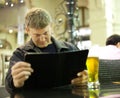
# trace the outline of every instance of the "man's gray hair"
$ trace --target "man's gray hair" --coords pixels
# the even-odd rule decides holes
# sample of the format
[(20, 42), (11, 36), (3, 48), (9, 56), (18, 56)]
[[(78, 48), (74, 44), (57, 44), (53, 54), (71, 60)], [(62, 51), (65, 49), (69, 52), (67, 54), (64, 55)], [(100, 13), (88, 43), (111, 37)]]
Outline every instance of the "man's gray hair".
[(45, 27), (51, 23), (52, 21), (52, 19), (50, 15), (45, 9), (39, 8), (31, 8), (28, 12), (25, 17), (25, 26), (28, 27), (32, 28), (41, 29)]

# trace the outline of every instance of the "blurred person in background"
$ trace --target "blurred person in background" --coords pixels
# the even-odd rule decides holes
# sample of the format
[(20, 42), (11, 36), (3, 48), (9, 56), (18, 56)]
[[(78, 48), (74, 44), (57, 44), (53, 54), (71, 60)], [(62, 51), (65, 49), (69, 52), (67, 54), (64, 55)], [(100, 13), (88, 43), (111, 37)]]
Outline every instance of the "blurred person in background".
[(114, 34), (110, 36), (106, 39), (106, 46), (105, 47), (101, 47), (100, 50), (102, 52), (99, 52), (99, 58), (102, 59), (112, 59), (112, 60), (116, 59), (120, 59), (120, 35), (116, 34)]
[(112, 35), (107, 38), (105, 43), (106, 45), (102, 47), (98, 46), (93, 46), (90, 50), (88, 55), (91, 56), (91, 55), (94, 56), (98, 56), (100, 60), (101, 59), (105, 59), (112, 60), (120, 59), (120, 35), (118, 34), (114, 34)]

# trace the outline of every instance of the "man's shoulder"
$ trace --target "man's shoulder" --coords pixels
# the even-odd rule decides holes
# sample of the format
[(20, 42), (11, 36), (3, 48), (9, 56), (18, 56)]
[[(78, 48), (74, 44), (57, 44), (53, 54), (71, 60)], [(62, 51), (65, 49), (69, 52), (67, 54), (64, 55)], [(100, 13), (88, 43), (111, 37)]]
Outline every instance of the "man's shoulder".
[(24, 44), (18, 47), (18, 49), (27, 50), (28, 50), (34, 47), (29, 40), (28, 42), (27, 42)]
[(21, 45), (16, 48), (18, 50), (24, 50), (26, 48), (26, 44), (22, 45)]
[(75, 47), (75, 45), (70, 42), (63, 41), (63, 44), (69, 47)]
[(64, 48), (67, 48), (71, 50), (78, 50), (78, 49), (73, 43), (65, 41), (59, 41), (59, 45)]
[(14, 53), (23, 53), (24, 49), (25, 49), (25, 45), (20, 45), (22, 46), (18, 46), (15, 50)]
[(23, 52), (21, 53), (28, 51), (30, 49), (32, 49), (32, 47), (29, 43), (29, 42), (26, 43), (17, 47), (15, 51), (16, 52)]

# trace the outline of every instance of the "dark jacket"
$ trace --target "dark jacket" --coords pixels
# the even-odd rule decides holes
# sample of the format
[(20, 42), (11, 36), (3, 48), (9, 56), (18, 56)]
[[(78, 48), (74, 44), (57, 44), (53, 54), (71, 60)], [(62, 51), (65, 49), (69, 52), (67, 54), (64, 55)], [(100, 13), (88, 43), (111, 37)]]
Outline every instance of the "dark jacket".
[[(13, 84), (13, 79), (11, 73), (11, 68), (16, 62), (20, 61), (24, 61), (24, 57), (26, 53), (30, 52), (34, 52), (41, 53), (40, 49), (34, 45), (34, 44), (31, 39), (30, 41), (26, 43), (26, 44), (22, 46), (17, 48), (13, 53), (12, 57), (11, 57), (8, 71), (5, 81), (5, 86), (7, 90), (9, 93), (13, 92), (13, 91), (18, 89), (19, 88), (15, 88)], [(79, 49), (70, 43), (66, 42), (62, 42), (55, 40), (52, 36), (52, 41), (55, 46), (57, 50), (55, 51), (59, 52), (72, 51), (80, 50)]]

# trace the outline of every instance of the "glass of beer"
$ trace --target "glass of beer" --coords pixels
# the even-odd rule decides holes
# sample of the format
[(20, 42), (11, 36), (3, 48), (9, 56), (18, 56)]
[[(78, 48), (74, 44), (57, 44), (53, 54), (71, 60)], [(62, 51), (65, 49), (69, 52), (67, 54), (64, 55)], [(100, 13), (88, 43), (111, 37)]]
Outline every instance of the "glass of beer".
[(95, 89), (99, 88), (99, 84), (100, 86), (98, 77), (99, 71), (99, 58), (97, 57), (88, 57), (86, 62), (88, 73), (88, 88)]

